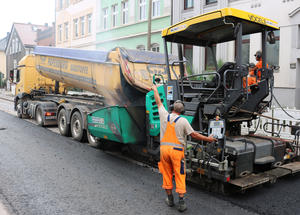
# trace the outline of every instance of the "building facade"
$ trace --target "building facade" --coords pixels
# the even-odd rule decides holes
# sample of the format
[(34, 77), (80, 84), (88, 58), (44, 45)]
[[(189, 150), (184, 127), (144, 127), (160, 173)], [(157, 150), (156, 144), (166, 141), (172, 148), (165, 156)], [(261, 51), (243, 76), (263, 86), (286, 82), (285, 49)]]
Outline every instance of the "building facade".
[[(280, 31), (275, 32), (276, 41), (275, 45), (268, 45), (267, 50), (267, 61), (269, 65), (279, 65), (280, 69), (275, 71), (274, 75), (275, 83), (274, 93), (281, 104), (286, 107), (293, 107), (300, 108), (300, 78), (300, 0), (208, 0), (183, 0), (181, 1), (173, 0), (173, 24), (194, 16), (199, 15), (214, 10), (226, 7), (230, 7), (240, 9), (272, 19), (279, 23)], [(199, 73), (211, 69), (212, 63), (210, 53), (206, 48), (184, 46), (184, 53), (186, 58), (193, 62), (193, 68), (195, 73)], [(255, 59), (254, 55), (256, 51), (261, 49), (261, 34), (255, 34), (253, 35), (245, 35), (243, 39), (243, 45), (242, 49), (243, 53), (243, 63), (255, 63)], [(216, 55), (217, 61), (223, 62), (234, 61), (235, 57), (235, 46), (234, 42), (223, 43), (216, 46)]]
[(96, 49), (96, 17), (98, 17), (96, 7), (98, 0), (56, 0), (56, 16), (56, 47), (72, 48), (91, 49)]
[[(108, 50), (117, 47), (123, 47), (131, 49), (147, 50), (147, 40), (148, 24), (149, 0), (98, 0), (98, 4), (97, 7), (100, 13), (100, 17), (97, 19), (101, 21), (97, 25), (97, 41), (96, 48), (102, 50)], [(152, 0), (151, 39), (151, 50), (154, 51), (163, 52), (163, 41), (161, 37), (161, 30), (170, 25), (171, 23), (171, 0)]]
[(9, 32), (6, 37), (2, 38), (0, 41), (0, 87), (1, 89), (4, 85), (4, 82), (7, 76), (6, 75), (6, 58), (5, 51), (7, 43), (9, 36)]
[(19, 61), (26, 55), (30, 54), (33, 50), (37, 43), (37, 35), (38, 31), (44, 31), (50, 28), (46, 25), (35, 25), (30, 23), (26, 24), (22, 23), (14, 23), (8, 39), (7, 44), (5, 51), (6, 57), (6, 77), (8, 77), (7, 85), (8, 89), (14, 92), (14, 88), (10, 88), (18, 81), (18, 73), (17, 66)]
[[(37, 35), (36, 42), (38, 46), (55, 46), (55, 23), (53, 23), (52, 26), (44, 30), (40, 30), (40, 28), (37, 32)], [(48, 27), (48, 24), (45, 24), (46, 27)]]

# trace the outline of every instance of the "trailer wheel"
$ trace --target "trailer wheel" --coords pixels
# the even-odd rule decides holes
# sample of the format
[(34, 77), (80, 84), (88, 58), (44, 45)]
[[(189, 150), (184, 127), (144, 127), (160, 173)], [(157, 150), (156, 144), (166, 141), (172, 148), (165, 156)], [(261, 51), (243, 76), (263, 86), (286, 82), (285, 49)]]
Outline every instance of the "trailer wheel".
[(57, 121), (59, 130), (61, 135), (66, 136), (70, 136), (70, 127), (67, 122), (67, 118), (66, 111), (65, 109), (61, 109), (58, 114), (58, 116)]
[(105, 143), (101, 142), (102, 141), (98, 138), (93, 136), (93, 134), (92, 136), (88, 130), (87, 132), (87, 138), (90, 146), (91, 146), (98, 149), (103, 149), (104, 151), (105, 147)]
[(73, 138), (78, 141), (83, 142), (86, 140), (86, 132), (83, 128), (83, 121), (81, 115), (77, 110), (76, 112), (74, 112), (71, 118), (71, 133)]
[(17, 116), (18, 118), (22, 118), (22, 114), (23, 116), (21, 106), (19, 103), (17, 106)]
[(39, 107), (41, 106), (38, 106), (36, 111), (35, 118), (38, 125), (43, 127), (44, 126), (44, 122), (41, 108)]

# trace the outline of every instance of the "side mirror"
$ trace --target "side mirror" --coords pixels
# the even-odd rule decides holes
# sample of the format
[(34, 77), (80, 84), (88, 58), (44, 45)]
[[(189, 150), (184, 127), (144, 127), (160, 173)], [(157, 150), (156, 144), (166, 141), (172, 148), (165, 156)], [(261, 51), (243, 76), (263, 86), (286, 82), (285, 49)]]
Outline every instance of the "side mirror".
[(270, 44), (275, 44), (275, 35), (273, 31), (270, 31), (269, 33), (268, 31), (267, 40)]

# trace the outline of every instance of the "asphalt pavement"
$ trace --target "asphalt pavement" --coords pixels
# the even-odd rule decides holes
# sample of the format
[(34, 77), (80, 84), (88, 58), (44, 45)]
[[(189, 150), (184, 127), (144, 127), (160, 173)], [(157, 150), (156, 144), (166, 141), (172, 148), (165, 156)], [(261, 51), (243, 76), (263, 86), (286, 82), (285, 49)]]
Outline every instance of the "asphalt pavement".
[[(39, 127), (29, 122), (0, 111), (0, 195), (2, 201), (12, 214), (32, 215), (51, 214), (82, 214), (86, 215), (91, 214), (170, 214), (179, 213), (176, 209), (167, 207), (164, 202), (165, 194), (161, 187), (161, 176), (157, 173), (148, 168), (142, 167), (121, 158), (117, 157), (62, 136), (47, 129)], [(189, 187), (187, 197), (188, 211), (184, 214), (253, 214), (253, 213), (220, 198), (193, 187)]]
[[(79, 143), (69, 138), (61, 136), (46, 128), (39, 127), (29, 121), (22, 120), (11, 114), (13, 105), (9, 101), (0, 99), (0, 109), (6, 112), (0, 111), (0, 201), (11, 215), (70, 214), (74, 215), (81, 214), (87, 215), (92, 214), (178, 214), (176, 208), (168, 208), (164, 202), (165, 194), (161, 187), (161, 176), (155, 171), (138, 165), (120, 157), (92, 148), (85, 144)], [(239, 214), (300, 214), (299, 200), (300, 182), (300, 175), (281, 179), (274, 185), (262, 186), (244, 193), (225, 196), (207, 192), (194, 186), (187, 186), (188, 193), (186, 197), (188, 209), (184, 214), (228, 214), (232, 215)]]

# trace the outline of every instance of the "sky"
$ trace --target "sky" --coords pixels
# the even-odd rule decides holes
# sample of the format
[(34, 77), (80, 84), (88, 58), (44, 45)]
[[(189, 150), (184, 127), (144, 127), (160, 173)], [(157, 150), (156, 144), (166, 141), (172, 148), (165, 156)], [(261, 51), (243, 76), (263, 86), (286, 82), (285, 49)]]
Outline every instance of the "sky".
[(7, 32), (11, 32), (12, 25), (14, 22), (23, 23), (28, 23), (44, 25), (47, 22), (50, 26), (55, 20), (55, 0), (0, 0), (0, 39), (6, 36)]

